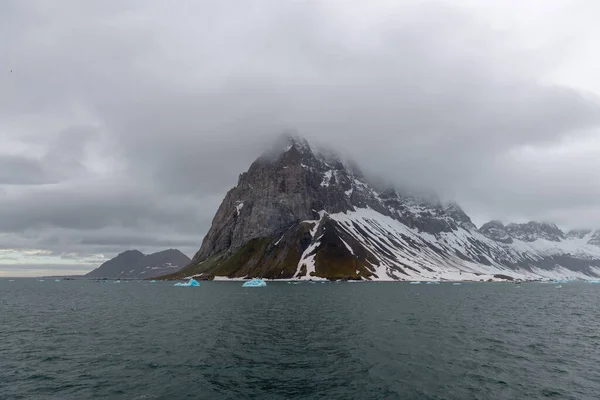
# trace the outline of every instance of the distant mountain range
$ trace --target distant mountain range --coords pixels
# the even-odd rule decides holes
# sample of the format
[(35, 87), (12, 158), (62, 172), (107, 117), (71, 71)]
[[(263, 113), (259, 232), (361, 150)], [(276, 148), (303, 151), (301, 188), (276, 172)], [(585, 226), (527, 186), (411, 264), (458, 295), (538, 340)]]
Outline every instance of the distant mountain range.
[(140, 279), (157, 277), (163, 275), (179, 271), (180, 269), (189, 264), (191, 260), (184, 254), (180, 251), (175, 249), (171, 249), (146, 255), (137, 250), (131, 250), (121, 253), (114, 258), (104, 263), (99, 267), (85, 275), (89, 277), (106, 278), (136, 278)]
[(345, 162), (331, 151), (316, 151), (302, 138), (289, 136), (280, 138), (273, 148), (255, 161), (246, 172), (240, 175), (237, 186), (227, 193), (200, 248), (189, 265), (166, 278), (194, 276), (206, 279), (217, 277), (251, 277), (309, 279), (415, 280), (426, 279), (459, 279), (488, 280), (499, 274), (522, 278), (554, 277), (559, 278), (583, 278), (600, 276), (600, 231), (581, 230), (564, 233), (556, 225), (536, 222), (504, 225), (497, 221), (488, 222), (478, 229), (467, 215), (457, 204), (422, 198), (369, 182), (354, 163)]

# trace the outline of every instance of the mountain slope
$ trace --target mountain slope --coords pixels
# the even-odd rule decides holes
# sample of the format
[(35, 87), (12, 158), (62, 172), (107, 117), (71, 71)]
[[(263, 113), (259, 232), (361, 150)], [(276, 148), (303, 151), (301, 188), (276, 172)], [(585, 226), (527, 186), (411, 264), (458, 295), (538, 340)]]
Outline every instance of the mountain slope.
[(377, 188), (369, 184), (355, 164), (344, 162), (330, 152), (315, 152), (303, 138), (283, 137), (272, 149), (254, 162), (246, 173), (240, 175), (237, 186), (227, 193), (213, 220), (212, 225), (191, 263), (180, 272), (169, 276), (173, 278), (194, 275), (209, 279), (216, 276), (239, 277), (261, 276), (267, 278), (401, 280), (430, 279), (487, 279), (499, 274), (520, 277), (560, 276), (583, 277), (600, 276), (600, 247), (593, 244), (600, 239), (597, 233), (566, 235), (554, 225), (533, 223), (503, 225), (495, 220), (478, 229), (458, 205), (438, 202), (401, 194), (390, 188)]
[(86, 276), (93, 277), (116, 278), (151, 278), (178, 271), (191, 261), (186, 255), (175, 249), (170, 249), (163, 251), (146, 255), (137, 250), (131, 250), (121, 253), (114, 258), (104, 263), (99, 267), (88, 273)]

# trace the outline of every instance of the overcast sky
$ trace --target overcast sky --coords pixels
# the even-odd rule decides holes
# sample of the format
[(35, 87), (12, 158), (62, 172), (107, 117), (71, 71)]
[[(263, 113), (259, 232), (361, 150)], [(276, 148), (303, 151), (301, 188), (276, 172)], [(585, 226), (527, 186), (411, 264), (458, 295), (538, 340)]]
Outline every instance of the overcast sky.
[(458, 201), (478, 225), (491, 218), (519, 222), (535, 219), (554, 222), (563, 227), (600, 228), (600, 57), (598, 50), (600, 3), (596, 0), (447, 0), (195, 1), (155, 1), (5, 0), (0, 2), (0, 276), (84, 272), (127, 248), (150, 252), (172, 247), (194, 255), (223, 196), (277, 132), (292, 128), (310, 140), (322, 141), (352, 156), (364, 169), (400, 184), (435, 190), (442, 198)]

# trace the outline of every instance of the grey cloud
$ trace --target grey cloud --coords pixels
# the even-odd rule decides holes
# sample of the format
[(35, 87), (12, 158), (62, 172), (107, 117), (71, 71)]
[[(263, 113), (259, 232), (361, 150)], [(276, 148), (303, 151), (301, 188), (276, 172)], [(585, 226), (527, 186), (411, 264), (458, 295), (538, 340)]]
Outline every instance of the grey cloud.
[(50, 226), (71, 229), (91, 230), (104, 228), (108, 226), (123, 226), (142, 230), (146, 219), (159, 224), (171, 224), (176, 223), (182, 228), (193, 228), (185, 223), (198, 217), (199, 211), (193, 199), (173, 198), (158, 195), (149, 188), (145, 188), (128, 181), (115, 180), (110, 182), (96, 181), (60, 186), (46, 186), (39, 188), (35, 187), (17, 195), (6, 194), (0, 198), (0, 231), (9, 232), (19, 230), (40, 228)]
[(47, 183), (48, 181), (41, 163), (37, 160), (23, 156), (13, 155), (0, 155), (0, 184), (34, 184)]
[(67, 129), (57, 132), (47, 131), (47, 137), (32, 137), (25, 133), (20, 139), (32, 146), (46, 145), (43, 154), (38, 157), (20, 154), (0, 154), (0, 184), (13, 185), (34, 185), (53, 184), (73, 178), (84, 176), (86, 172), (83, 163), (86, 146), (96, 137), (97, 133), (93, 127), (85, 126), (72, 126)]
[(26, 270), (46, 271), (42, 273), (50, 273), (47, 271), (50, 271), (58, 269), (68, 271), (75, 271), (80, 272), (84, 270), (93, 268), (93, 265), (86, 265), (52, 264), (1, 264), (4, 271), (28, 271)]
[(94, 264), (87, 264), (83, 263), (78, 265), (60, 264), (1, 264), (0, 271), (0, 277), (5, 276), (13, 276), (17, 275), (23, 277), (39, 277), (53, 275), (81, 275), (91, 270), (97, 266)]
[(175, 240), (171, 238), (162, 239), (155, 237), (150, 237), (130, 234), (125, 236), (121, 235), (118, 236), (114, 235), (84, 239), (80, 243), (81, 245), (92, 246), (111, 246), (115, 247), (120, 246), (124, 243), (128, 243), (135, 248), (157, 248), (180, 247), (186, 247), (186, 248), (198, 246), (199, 242), (198, 240), (183, 239), (184, 240)]

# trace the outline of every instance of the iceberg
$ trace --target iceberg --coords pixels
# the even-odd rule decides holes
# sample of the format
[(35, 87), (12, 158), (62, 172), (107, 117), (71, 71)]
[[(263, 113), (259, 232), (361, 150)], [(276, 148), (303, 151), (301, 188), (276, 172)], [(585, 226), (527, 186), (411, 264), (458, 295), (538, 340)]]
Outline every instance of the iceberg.
[(409, 283), (409, 284), (413, 285), (417, 285), (422, 283), (419, 281), (412, 281), (410, 282)]
[(256, 278), (246, 282), (241, 286), (244, 287), (265, 287), (267, 286), (266, 282), (262, 279), (256, 279)]
[(55, 282), (60, 282), (60, 279), (55, 279)]
[(200, 283), (194, 279), (192, 278), (187, 282), (179, 282), (174, 284), (174, 286), (191, 287), (200, 286)]
[(458, 282), (454, 282), (456, 283), (453, 283), (453, 285), (460, 285), (462, 284)]
[(588, 280), (585, 282), (592, 284), (600, 284), (600, 280)]
[(441, 284), (437, 281), (427, 281), (426, 284)]

